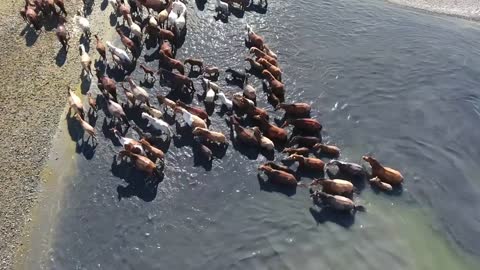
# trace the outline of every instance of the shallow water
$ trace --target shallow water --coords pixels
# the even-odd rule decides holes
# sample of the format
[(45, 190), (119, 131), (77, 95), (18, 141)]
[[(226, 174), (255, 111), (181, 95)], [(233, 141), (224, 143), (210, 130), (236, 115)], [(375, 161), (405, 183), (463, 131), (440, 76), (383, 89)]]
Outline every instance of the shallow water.
[[(313, 114), (324, 126), (323, 139), (341, 146), (343, 160), (358, 162), (363, 154), (372, 153), (382, 161), (402, 171), (407, 179), (401, 196), (378, 195), (367, 188), (355, 199), (367, 208), (367, 213), (359, 213), (352, 219), (326, 214), (313, 214), (307, 190), (299, 188), (294, 195), (259, 185), (256, 167), (267, 158), (261, 155), (252, 160), (241, 154), (230, 144), (223, 158), (214, 160), (210, 171), (195, 164), (189, 141), (174, 140), (169, 147), (164, 181), (151, 190), (135, 182), (137, 176), (124, 167), (112, 166), (113, 155), (121, 149), (102, 135), (103, 112), (97, 121), (100, 143), (93, 153), (88, 149), (78, 156), (79, 175), (69, 180), (48, 255), (49, 268), (60, 269), (326, 269), (386, 269), (471, 269), (480, 251), (480, 199), (479, 170), (475, 163), (480, 157), (476, 147), (480, 131), (477, 126), (479, 98), (480, 50), (476, 44), (480, 37), (480, 25), (456, 19), (419, 13), (376, 1), (302, 0), (298, 1), (270, 1), (266, 15), (248, 11), (242, 19), (231, 16), (228, 24), (213, 20), (213, 0), (202, 12), (191, 2), (187, 38), (176, 58), (195, 56), (214, 66), (242, 68), (246, 51), (243, 41), (246, 21), (265, 37), (271, 47), (278, 53), (286, 84), (288, 101), (313, 103)], [(217, 107), (212, 117), (212, 129), (228, 133), (228, 128)], [(226, 86), (224, 74), (218, 80), (227, 93), (239, 91), (235, 86)], [(257, 100), (278, 118), (262, 93)], [(254, 78), (253, 83), (261, 93), (261, 82)], [(168, 89), (157, 84), (155, 88), (165, 94)], [(134, 74), (136, 81), (143, 80), (143, 74)]]

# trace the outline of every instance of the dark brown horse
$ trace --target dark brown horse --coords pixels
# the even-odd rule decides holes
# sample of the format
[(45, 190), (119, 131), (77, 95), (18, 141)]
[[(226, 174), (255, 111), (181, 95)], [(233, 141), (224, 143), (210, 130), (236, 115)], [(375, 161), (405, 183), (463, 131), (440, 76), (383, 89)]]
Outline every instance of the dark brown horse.
[(185, 75), (185, 70), (184, 66), (182, 62), (173, 58), (168, 57), (163, 51), (161, 51), (159, 52), (160, 56), (160, 62), (166, 65), (168, 68), (177, 70), (177, 71), (183, 75), (184, 73)]

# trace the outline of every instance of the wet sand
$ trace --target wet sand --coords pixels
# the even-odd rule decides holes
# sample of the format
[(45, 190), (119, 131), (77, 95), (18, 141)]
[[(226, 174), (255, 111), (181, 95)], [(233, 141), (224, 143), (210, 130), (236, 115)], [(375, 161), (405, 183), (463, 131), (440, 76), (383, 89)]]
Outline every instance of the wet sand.
[[(0, 162), (0, 170), (2, 174), (0, 181), (0, 257), (0, 269), (11, 269), (15, 258), (15, 254), (21, 251), (21, 239), (28, 234), (28, 225), (31, 219), (31, 210), (37, 200), (41, 187), (42, 177), (41, 172), (50, 152), (52, 138), (57, 129), (59, 118), (65, 107), (66, 101), (66, 86), (70, 84), (79, 83), (78, 71), (79, 67), (76, 38), (72, 38), (70, 53), (66, 56), (56, 38), (52, 25), (46, 24), (43, 31), (37, 34), (21, 19), (18, 13), (25, 1), (19, 0), (7, 0), (0, 3), (0, 34), (1, 44), (0, 79), (3, 84), (0, 93), (0, 127), (0, 138), (2, 162)], [(70, 1), (66, 10), (72, 13), (79, 7), (80, 1)]]
[(387, 1), (398, 4), (415, 8), (421, 9), (438, 13), (456, 16), (464, 18), (476, 20), (480, 20), (480, 1), (476, 0), (387, 0)]

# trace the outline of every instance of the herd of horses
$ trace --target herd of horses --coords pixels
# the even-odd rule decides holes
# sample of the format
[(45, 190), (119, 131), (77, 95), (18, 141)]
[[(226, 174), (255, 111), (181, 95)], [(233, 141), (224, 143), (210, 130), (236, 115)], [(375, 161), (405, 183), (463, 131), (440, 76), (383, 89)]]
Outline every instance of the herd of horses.
[[(291, 188), (308, 187), (315, 204), (350, 213), (364, 209), (354, 203), (353, 198), (358, 182), (367, 181), (377, 189), (390, 193), (401, 186), (404, 177), (397, 170), (381, 165), (373, 156), (362, 156), (371, 166), (371, 173), (361, 165), (339, 160), (341, 150), (336, 146), (323, 143), (321, 138), (322, 124), (316, 119), (311, 117), (311, 105), (303, 102), (286, 102), (286, 86), (282, 80), (283, 74), (278, 56), (269, 46), (263, 36), (257, 33), (247, 23), (245, 40), (248, 50), (245, 60), (250, 66), (250, 70), (240, 71), (229, 68), (224, 70), (193, 57), (182, 60), (175, 59), (178, 41), (186, 35), (188, 9), (183, 2), (176, 0), (108, 0), (115, 14), (123, 18), (127, 31), (117, 25), (116, 30), (121, 46), (116, 46), (110, 41), (104, 42), (98, 34), (94, 35), (97, 51), (100, 57), (97, 61), (104, 63), (105, 68), (92, 68), (92, 59), (85, 48), (85, 44), (80, 44), (80, 61), (82, 65), (82, 76), (92, 79), (95, 75), (100, 93), (95, 97), (91, 89), (87, 94), (89, 109), (86, 113), (83, 98), (69, 88), (68, 92), (69, 112), (74, 111), (74, 117), (92, 141), (96, 143), (96, 129), (87, 119), (87, 115), (97, 114), (101, 106), (96, 101), (102, 98), (106, 115), (111, 118), (111, 134), (124, 146), (116, 158), (122, 160), (128, 158), (135, 169), (144, 172), (148, 177), (149, 181), (162, 178), (167, 152), (160, 146), (176, 135), (172, 128), (172, 118), (178, 129), (185, 127), (194, 139), (192, 143), (204, 159), (211, 162), (215, 157), (212, 150), (233, 143), (249, 148), (255, 148), (272, 154), (279, 153), (287, 155), (281, 163), (270, 161), (260, 165), (258, 170), (266, 175), (266, 180), (272, 184)], [(20, 12), (23, 18), (37, 30), (41, 29), (40, 16), (58, 16), (56, 34), (63, 47), (68, 48), (70, 35), (65, 25), (67, 14), (63, 0), (27, 0), (24, 9)], [(169, 86), (175, 95), (156, 95), (159, 106), (155, 107), (150, 92), (142, 87), (131, 76), (126, 76), (124, 83), (108, 76), (109, 59), (113, 67), (129, 75), (139, 66), (147, 80)], [(268, 101), (274, 108), (286, 112), (280, 125), (273, 122), (266, 109), (257, 106), (257, 89), (247, 81), (251, 74), (263, 80)], [(144, 63), (138, 64), (139, 53), (146, 39), (154, 40), (157, 45), (159, 68), (153, 68)], [(232, 133), (231, 139), (214, 127), (210, 122), (211, 113), (206, 107), (221, 106)], [(244, 10), (253, 3), (249, 0), (235, 0), (223, 1), (217, 0), (217, 11), (227, 15), (230, 9)], [(228, 75), (228, 80), (236, 82), (241, 88), (233, 95), (224, 92), (218, 82), (219, 75), (223, 72)], [(89, 43), (91, 34), (90, 23), (87, 17), (78, 12), (74, 21)], [(203, 92), (200, 96), (205, 108), (190, 104), (197, 90), (192, 79), (192, 72), (201, 77)], [(320, 176), (327, 174), (330, 179), (318, 178), (307, 184), (299, 182), (299, 172), (307, 172)], [(145, 129), (133, 124), (125, 111), (129, 108), (137, 108), (137, 118), (146, 123)], [(126, 133), (131, 126), (138, 134), (140, 139), (127, 137)], [(119, 101), (119, 86), (123, 91), (125, 103)], [(299, 163), (296, 171), (286, 164)], [(287, 126), (294, 126), (292, 131), (287, 130)]]

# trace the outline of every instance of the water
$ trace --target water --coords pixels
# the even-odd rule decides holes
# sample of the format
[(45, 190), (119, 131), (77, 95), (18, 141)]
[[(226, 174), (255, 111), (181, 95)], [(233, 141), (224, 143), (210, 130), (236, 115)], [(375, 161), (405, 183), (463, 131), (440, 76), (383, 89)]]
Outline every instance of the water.
[[(166, 179), (155, 189), (146, 189), (122, 168), (112, 166), (113, 155), (121, 149), (102, 135), (103, 112), (96, 123), (100, 139), (94, 155), (78, 155), (78, 174), (68, 182), (48, 254), (48, 268), (61, 269), (344, 269), (386, 269), (472, 269), (480, 250), (480, 190), (477, 161), (480, 155), (476, 148), (480, 137), (478, 105), (479, 101), (480, 49), (476, 46), (480, 36), (480, 25), (447, 17), (430, 15), (403, 9), (379, 1), (301, 0), (297, 1), (270, 1), (266, 15), (248, 11), (242, 19), (231, 16), (228, 24), (213, 20), (213, 0), (201, 12), (190, 2), (187, 38), (177, 57), (193, 56), (204, 59), (206, 63), (223, 67), (243, 68), (246, 51), (243, 41), (246, 21), (265, 37), (271, 48), (278, 52), (289, 101), (305, 101), (313, 104), (313, 116), (324, 124), (324, 141), (336, 143), (342, 148), (342, 159), (359, 163), (363, 154), (372, 153), (385, 163), (401, 170), (406, 178), (405, 188), (400, 197), (377, 194), (366, 188), (356, 200), (368, 208), (351, 219), (312, 214), (308, 191), (300, 188), (293, 195), (260, 188), (256, 167), (267, 158), (260, 155), (253, 160), (241, 154), (230, 144), (223, 158), (214, 160), (211, 170), (194, 166), (192, 149), (180, 141), (172, 142), (167, 155)], [(217, 107), (212, 117), (212, 128), (228, 133), (228, 128)], [(278, 118), (262, 93), (257, 100)], [(219, 82), (228, 93), (240, 90), (226, 85), (223, 73)], [(261, 81), (253, 79), (254, 85), (261, 89)], [(142, 74), (134, 74), (136, 81), (144, 79)], [(283, 157), (276, 153), (277, 161)]]

